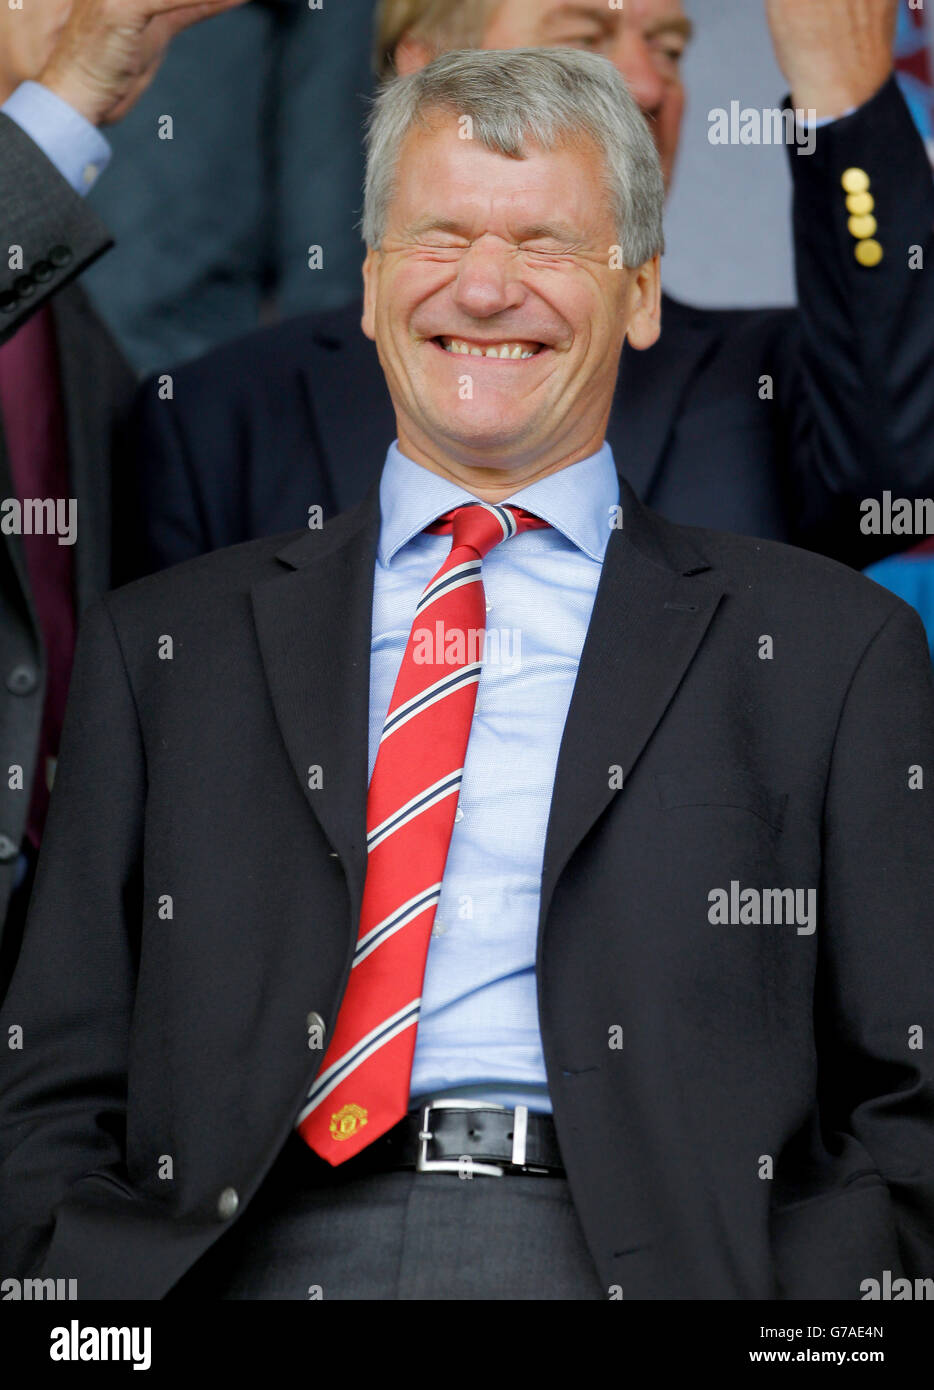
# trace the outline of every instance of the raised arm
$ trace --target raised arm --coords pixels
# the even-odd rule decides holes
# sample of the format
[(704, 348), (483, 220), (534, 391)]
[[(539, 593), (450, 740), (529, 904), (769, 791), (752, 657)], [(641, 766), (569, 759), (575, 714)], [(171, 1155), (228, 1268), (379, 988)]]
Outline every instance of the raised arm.
[(796, 519), (795, 539), (861, 566), (900, 545), (899, 539), (865, 537), (860, 528), (859, 502), (887, 490), (904, 497), (934, 495), (934, 181), (925, 148), (892, 73), (897, 0), (766, 0), (776, 53), (790, 86), (792, 107), (817, 114), (813, 154), (788, 147), (794, 187), (793, 225), (799, 315), (785, 355), (776, 365), (775, 395), (782, 407)]

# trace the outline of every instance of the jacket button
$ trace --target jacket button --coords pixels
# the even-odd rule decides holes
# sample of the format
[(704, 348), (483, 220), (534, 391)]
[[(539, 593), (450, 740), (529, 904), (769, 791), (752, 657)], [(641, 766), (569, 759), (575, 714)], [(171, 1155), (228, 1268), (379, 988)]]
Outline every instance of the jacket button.
[(849, 213), (856, 216), (862, 216), (872, 213), (875, 207), (874, 197), (867, 192), (849, 194), (846, 198), (846, 206)]
[(0, 833), (0, 862), (8, 862), (16, 858), (18, 853), (17, 846), (11, 838)]
[(851, 195), (867, 192), (870, 186), (870, 179), (865, 170), (857, 167), (852, 167), (843, 172), (841, 179), (841, 184), (846, 193)]
[(35, 282), (31, 273), (25, 273), (14, 280), (14, 289), (19, 299), (23, 299), (31, 297), (35, 291)]
[(26, 695), (35, 690), (38, 683), (37, 674), (34, 668), (25, 664), (21, 664), (14, 667), (9, 673), (6, 680), (7, 688), (13, 693), (19, 695)]
[(35, 281), (41, 283), (47, 282), (53, 277), (54, 271), (51, 263), (47, 260), (39, 260), (33, 265), (31, 273)]
[(73, 258), (73, 253), (70, 248), (63, 245), (55, 245), (48, 254), (48, 258), (55, 267), (60, 268), (69, 264)]
[(10, 291), (2, 291), (0, 294), (0, 312), (11, 312), (17, 307), (17, 296)]
[(854, 249), (854, 253), (857, 260), (863, 267), (872, 268), (879, 264), (883, 258), (884, 252), (880, 243), (872, 238), (858, 241)]
[(14, 667), (9, 673), (6, 680), (7, 688), (13, 693), (19, 695), (26, 695), (35, 690), (38, 683), (37, 674), (34, 668), (25, 664), (21, 664)]
[(239, 1197), (235, 1188), (228, 1187), (221, 1192), (217, 1204), (217, 1213), (221, 1220), (227, 1220), (234, 1216), (239, 1206)]

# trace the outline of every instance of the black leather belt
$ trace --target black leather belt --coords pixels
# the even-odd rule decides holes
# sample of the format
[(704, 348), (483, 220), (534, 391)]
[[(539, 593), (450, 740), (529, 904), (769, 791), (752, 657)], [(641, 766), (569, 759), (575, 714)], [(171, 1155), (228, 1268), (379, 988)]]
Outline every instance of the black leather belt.
[[(564, 1178), (565, 1172), (551, 1115), (530, 1113), (524, 1105), (511, 1109), (491, 1104), (454, 1098), (439, 1100), (409, 1112), (402, 1121), (354, 1157), (330, 1170), (339, 1178), (392, 1169), (413, 1169), (417, 1172), (450, 1172), (468, 1178), (478, 1174), (491, 1176), (531, 1174)], [(324, 1160), (317, 1160), (323, 1168), (331, 1168)]]

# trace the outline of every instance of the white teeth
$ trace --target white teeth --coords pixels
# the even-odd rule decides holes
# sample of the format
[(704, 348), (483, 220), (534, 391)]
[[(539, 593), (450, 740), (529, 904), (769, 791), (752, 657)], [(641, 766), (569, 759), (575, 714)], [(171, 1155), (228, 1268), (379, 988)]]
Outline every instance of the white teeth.
[(504, 360), (524, 360), (536, 355), (535, 351), (523, 348), (517, 343), (505, 343), (498, 346), (489, 346), (485, 349), (475, 345), (471, 345), (461, 340), (452, 339), (445, 345), (445, 350), (456, 355), (465, 355), (482, 356)]

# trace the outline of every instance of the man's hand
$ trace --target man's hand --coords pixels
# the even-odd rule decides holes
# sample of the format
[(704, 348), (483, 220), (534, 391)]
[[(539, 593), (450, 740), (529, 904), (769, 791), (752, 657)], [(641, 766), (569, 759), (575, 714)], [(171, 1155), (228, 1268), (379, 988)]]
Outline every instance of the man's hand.
[(76, 109), (95, 125), (112, 123), (124, 116), (151, 82), (171, 39), (181, 30), (211, 16), (242, 5), (245, 0), (204, 0), (193, 5), (189, 0), (74, 0), (70, 15), (60, 35), (49, 60), (36, 79)]
[(766, 11), (778, 62), (790, 86), (793, 107), (816, 111), (817, 117), (838, 117), (848, 109), (863, 104), (885, 83), (893, 69), (893, 48), (899, 0), (766, 0)]

